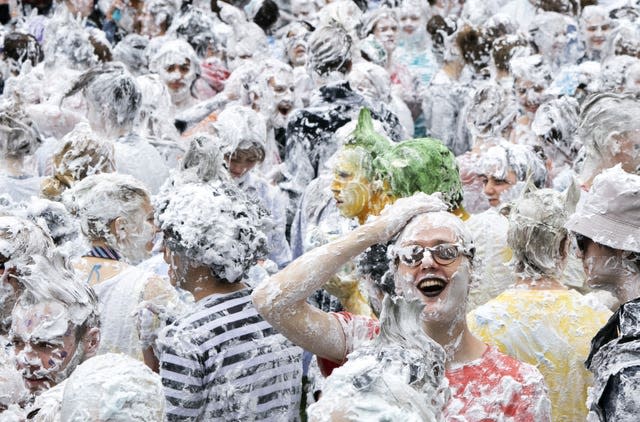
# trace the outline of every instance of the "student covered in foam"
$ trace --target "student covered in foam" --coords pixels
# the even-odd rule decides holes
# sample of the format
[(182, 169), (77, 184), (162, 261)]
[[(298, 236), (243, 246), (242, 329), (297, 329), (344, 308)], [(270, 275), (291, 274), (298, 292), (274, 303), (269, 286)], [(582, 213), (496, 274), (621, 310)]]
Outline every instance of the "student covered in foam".
[[(585, 420), (587, 413), (586, 403), (587, 389), (591, 384), (590, 374), (583, 365), (588, 353), (590, 339), (612, 313), (601, 305), (594, 305), (575, 290), (567, 288), (561, 280), (570, 254), (570, 238), (567, 230), (563, 227), (579, 196), (579, 190), (575, 184), (564, 194), (548, 189), (537, 189), (530, 185), (520, 198), (510, 205), (507, 241), (513, 255), (511, 263), (516, 275), (515, 284), (468, 314), (470, 329), (483, 340), (498, 347), (501, 351), (537, 367), (544, 376), (552, 406), (553, 420)], [(582, 280), (571, 283), (582, 285)], [(573, 381), (567, 384), (568, 377)]]
[(29, 118), (21, 104), (16, 103), (5, 105), (0, 112), (0, 192), (7, 194), (14, 201), (18, 202), (28, 200), (30, 196), (37, 195), (37, 187), (40, 183), (40, 178), (35, 174), (35, 169), (29, 168), (26, 161), (35, 151), (42, 142), (39, 132), (34, 122)]
[(87, 105), (87, 118), (91, 127), (98, 135), (115, 142), (114, 155), (117, 172), (129, 174), (142, 181), (152, 193), (156, 192), (168, 175), (168, 168), (160, 154), (146, 139), (139, 135), (135, 123), (141, 104), (141, 90), (133, 77), (120, 63), (114, 63), (92, 68), (82, 74), (74, 83), (72, 87), (65, 95), (67, 97), (81, 91)]
[(453, 417), (496, 418), (516, 411), (519, 417), (535, 420), (550, 420), (548, 401), (541, 376), (536, 369), (499, 353), (495, 348), (488, 347), (469, 332), (465, 321), (467, 295), (474, 276), (473, 242), (459, 217), (445, 211), (447, 207), (436, 195), (429, 196), (419, 193), (411, 197), (399, 199), (376, 219), (360, 226), (341, 238), (308, 252), (259, 287), (253, 294), (253, 301), (264, 316), (295, 342), (321, 357), (322, 366), (327, 372), (345, 362), (347, 355), (378, 335), (379, 325), (377, 320), (349, 313), (325, 313), (314, 308), (306, 302), (306, 297), (322, 285), (348, 261), (373, 244), (384, 243), (399, 234), (389, 252), (391, 271), (397, 294), (409, 299), (419, 299), (425, 306), (417, 321), (423, 331), (445, 349), (445, 373), (452, 391), (452, 397), (444, 413)]
[(100, 323), (97, 300), (94, 292), (90, 287), (78, 280), (64, 257), (57, 255), (50, 258), (35, 255), (33, 263), (19, 279), (27, 287), (12, 311), (12, 322), (10, 336), (16, 358), (16, 367), (20, 372), (30, 393), (38, 397), (28, 410), (32, 415), (56, 415), (59, 410), (61, 394), (64, 382), (80, 363), (96, 354), (100, 340)]
[(469, 310), (495, 297), (515, 281), (513, 273), (505, 264), (510, 261), (512, 252), (507, 243), (508, 220), (498, 211), (500, 206), (519, 196), (529, 177), (536, 187), (544, 187), (547, 173), (544, 161), (529, 146), (512, 144), (503, 140), (499, 140), (496, 144), (479, 153), (476, 173), (483, 184), (483, 195), (490, 208), (478, 214), (474, 214), (466, 222), (468, 228), (473, 234), (476, 246), (476, 253), (479, 258), (480, 273), (484, 276), (482, 282), (471, 289)]
[(12, 215), (2, 215), (0, 219), (0, 340), (4, 341), (11, 325), (11, 312), (14, 305), (24, 290), (24, 285), (20, 282), (20, 278), (27, 269), (27, 265), (32, 263), (33, 256), (49, 254), (54, 247), (53, 242), (43, 228), (24, 218)]
[(286, 211), (287, 199), (283, 192), (276, 186), (270, 184), (255, 168), (265, 159), (267, 134), (265, 122), (262, 116), (249, 108), (240, 106), (229, 106), (221, 113), (214, 125), (216, 135), (213, 141), (218, 145), (223, 154), (232, 178), (248, 196), (257, 200), (269, 211), (274, 224), (273, 229), (267, 232), (268, 238), (269, 258), (282, 268), (291, 261), (291, 251), (285, 235), (286, 225)]
[(640, 155), (638, 151), (640, 147), (640, 124), (635, 117), (640, 109), (640, 101), (631, 94), (620, 94), (606, 92), (593, 95), (586, 99), (581, 109), (578, 135), (584, 146), (585, 158), (579, 173), (580, 181), (588, 188), (595, 177), (604, 170), (620, 163), (626, 172), (638, 174), (640, 170)]
[(150, 348), (155, 333), (165, 320), (143, 311), (148, 306), (161, 307), (166, 318), (182, 312), (182, 303), (173, 287), (165, 280), (141, 270), (134, 265), (151, 256), (155, 227), (153, 221), (154, 212), (148, 193), (142, 184), (130, 176), (113, 173), (104, 173), (87, 177), (65, 193), (65, 200), (69, 209), (79, 219), (82, 233), (90, 245), (74, 263), (77, 273), (90, 285), (94, 286), (102, 307), (109, 310), (101, 315), (103, 333), (100, 351), (125, 353), (152, 366), (154, 360)]
[(259, 316), (251, 301), (248, 272), (266, 254), (267, 238), (261, 229), (267, 224), (265, 211), (257, 204), (250, 201), (224, 170), (221, 159), (212, 159), (183, 164), (185, 168), (164, 186), (157, 203), (157, 220), (165, 241), (165, 259), (169, 265), (169, 276), (174, 284), (192, 293), (196, 301), (195, 306), (162, 331), (157, 341), (160, 361), (160, 372), (165, 390), (168, 420), (204, 419), (229, 420), (275, 420), (292, 419), (298, 416), (302, 373), (301, 350), (290, 343)]
[(52, 177), (45, 178), (42, 183), (42, 196), (59, 201), (62, 192), (89, 175), (100, 173), (115, 172), (114, 147), (112, 142), (102, 139), (85, 123), (80, 123), (62, 139), (49, 164), (53, 169)]
[(638, 297), (640, 297), (640, 268), (638, 256), (640, 252), (640, 232), (637, 225), (640, 209), (639, 197), (640, 189), (640, 176), (626, 172), (618, 165), (596, 176), (589, 192), (585, 193), (575, 212), (564, 226), (574, 234), (587, 276), (587, 282), (590, 286), (607, 290), (614, 294), (621, 305), (607, 323), (592, 339), (590, 354), (585, 364), (594, 375), (594, 382), (587, 401), (590, 412), (588, 420), (614, 420), (629, 421), (634, 419), (640, 408), (639, 396), (640, 381), (636, 356), (640, 347), (637, 337), (637, 317), (640, 310)]

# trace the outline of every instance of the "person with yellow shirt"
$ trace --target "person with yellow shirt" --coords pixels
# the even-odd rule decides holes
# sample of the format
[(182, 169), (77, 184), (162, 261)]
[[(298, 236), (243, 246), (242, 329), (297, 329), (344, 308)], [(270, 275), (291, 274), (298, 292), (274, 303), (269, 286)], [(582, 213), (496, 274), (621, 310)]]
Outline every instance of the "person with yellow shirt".
[(513, 286), (467, 315), (469, 327), (474, 334), (490, 344), (497, 346), (499, 350), (529, 364), (535, 365), (543, 375), (547, 385), (552, 406), (552, 420), (557, 421), (572, 421), (585, 420), (588, 412), (586, 405), (587, 389), (592, 385), (592, 376), (583, 364), (589, 352), (590, 339), (612, 314), (608, 309), (590, 303), (577, 291), (567, 289), (559, 280), (565, 267), (569, 251), (569, 239), (567, 230), (562, 228), (574, 206), (578, 194), (573, 186), (564, 195), (550, 189), (537, 190), (529, 185), (518, 202), (510, 206), (509, 215), (508, 245), (512, 249), (517, 281)]

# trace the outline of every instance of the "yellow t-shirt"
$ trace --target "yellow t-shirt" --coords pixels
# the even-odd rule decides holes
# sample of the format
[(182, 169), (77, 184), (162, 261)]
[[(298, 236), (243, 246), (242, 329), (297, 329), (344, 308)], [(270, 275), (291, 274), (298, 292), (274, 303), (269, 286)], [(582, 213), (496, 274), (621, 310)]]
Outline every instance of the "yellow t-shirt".
[(473, 333), (487, 343), (497, 346), (499, 350), (522, 361), (536, 366), (543, 375), (548, 388), (552, 407), (552, 421), (585, 421), (588, 412), (586, 407), (587, 389), (592, 383), (591, 373), (583, 365), (588, 354), (592, 337), (606, 322), (612, 313), (605, 308), (588, 303), (580, 293), (572, 290), (534, 290), (511, 288), (502, 293), (494, 299), (470, 312), (467, 317), (469, 327)]

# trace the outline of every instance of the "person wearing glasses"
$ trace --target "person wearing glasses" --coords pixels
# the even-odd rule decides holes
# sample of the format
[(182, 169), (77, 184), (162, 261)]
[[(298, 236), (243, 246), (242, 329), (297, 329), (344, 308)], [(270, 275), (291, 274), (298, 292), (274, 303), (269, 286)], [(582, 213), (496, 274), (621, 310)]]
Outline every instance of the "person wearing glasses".
[(417, 298), (425, 304), (420, 318), (423, 331), (444, 348), (446, 376), (449, 382), (452, 397), (444, 413), (476, 420), (516, 417), (520, 420), (550, 421), (550, 406), (542, 376), (534, 367), (507, 356), (473, 336), (466, 324), (466, 302), (470, 286), (475, 277), (473, 242), (461, 219), (446, 211), (447, 207), (439, 198), (439, 194), (429, 195), (418, 193), (410, 197), (400, 199), (384, 210), (378, 218), (373, 219), (337, 240), (309, 251), (257, 288), (253, 294), (254, 304), (263, 317), (293, 342), (319, 356), (319, 364), (325, 373), (344, 363), (351, 352), (379, 334), (379, 322), (373, 318), (345, 313), (325, 313), (308, 304), (305, 299), (325, 283), (343, 265), (373, 245), (386, 242), (396, 237), (388, 252), (390, 271), (395, 283), (395, 293), (408, 299)]
[(563, 228), (579, 195), (579, 189), (575, 184), (564, 194), (551, 189), (537, 189), (529, 184), (520, 199), (506, 207), (503, 212), (508, 214), (507, 243), (513, 254), (510, 267), (515, 283), (497, 296), (469, 313), (468, 322), (471, 331), (481, 339), (497, 347), (500, 351), (537, 367), (544, 376), (552, 406), (553, 421), (585, 420), (587, 413), (586, 402), (587, 390), (592, 381), (590, 374), (583, 364), (589, 352), (589, 341), (612, 313), (602, 305), (593, 305), (582, 294), (565, 286), (562, 279), (568, 260), (570, 239), (567, 230)]
[(640, 176), (625, 172), (620, 164), (597, 175), (590, 190), (584, 193), (574, 213), (564, 226), (575, 234), (579, 255), (582, 259), (589, 287), (609, 290), (618, 300), (621, 305), (609, 320), (592, 339), (590, 353), (585, 364), (594, 375), (594, 384), (588, 397), (589, 421), (627, 421), (636, 420), (640, 410), (640, 323), (640, 203)]

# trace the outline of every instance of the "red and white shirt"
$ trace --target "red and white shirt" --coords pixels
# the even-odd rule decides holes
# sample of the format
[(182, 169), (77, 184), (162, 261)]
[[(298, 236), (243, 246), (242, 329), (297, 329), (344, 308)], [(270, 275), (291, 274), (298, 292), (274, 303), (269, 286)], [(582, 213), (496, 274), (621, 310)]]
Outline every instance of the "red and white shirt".
[[(452, 394), (445, 410), (446, 421), (463, 421), (484, 422), (495, 421), (530, 422), (550, 421), (550, 403), (541, 373), (533, 366), (519, 361), (502, 353), (494, 346), (489, 346), (481, 358), (446, 370), (446, 374)], [(318, 356), (318, 364), (323, 374), (327, 376), (336, 368), (346, 361), (346, 355), (377, 336), (380, 329), (378, 320), (346, 312), (332, 313), (339, 321), (345, 336), (344, 362), (338, 364)]]

